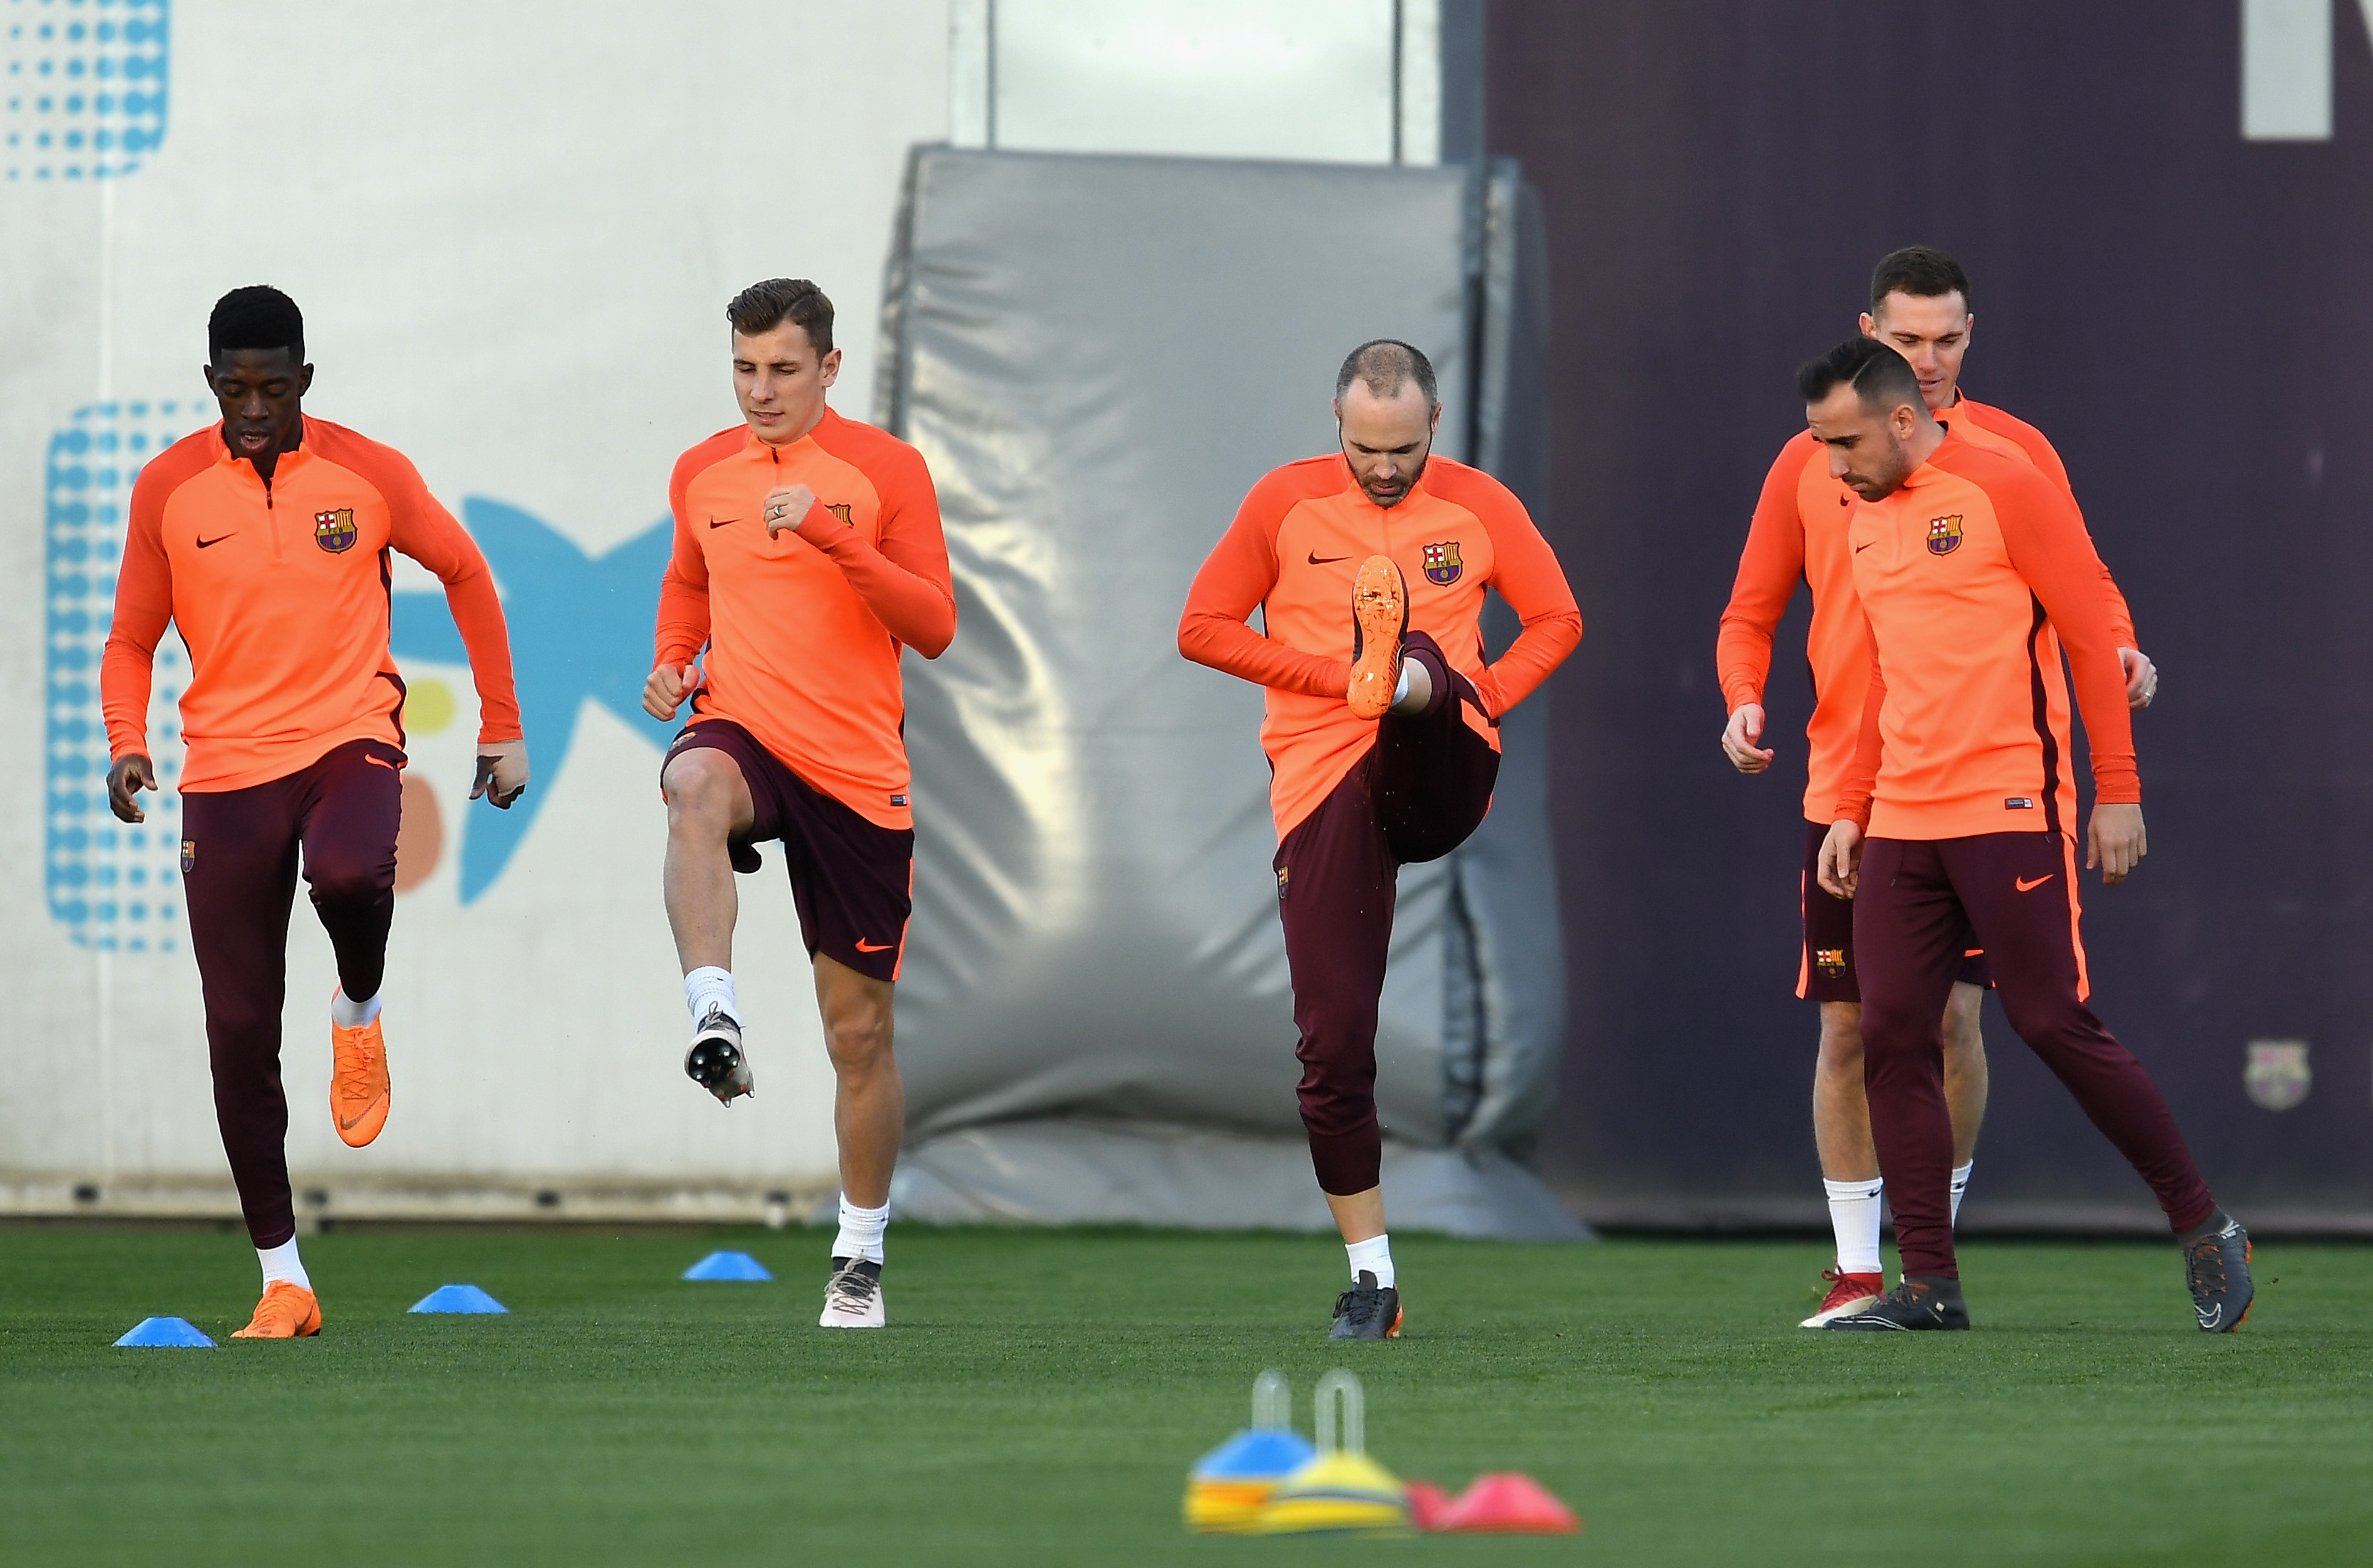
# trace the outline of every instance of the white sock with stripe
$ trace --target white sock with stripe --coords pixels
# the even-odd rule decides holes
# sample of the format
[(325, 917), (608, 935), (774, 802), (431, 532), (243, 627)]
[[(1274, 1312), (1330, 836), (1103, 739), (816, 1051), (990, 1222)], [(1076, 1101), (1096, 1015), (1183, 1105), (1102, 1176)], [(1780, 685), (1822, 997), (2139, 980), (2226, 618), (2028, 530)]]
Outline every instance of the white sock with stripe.
[(880, 1265), (883, 1260), (883, 1238), (890, 1210), (887, 1202), (879, 1208), (868, 1209), (853, 1205), (844, 1194), (839, 1199), (838, 1226), (830, 1257), (862, 1259)]
[(1972, 1160), (1952, 1170), (1950, 1183), (1950, 1215), (1952, 1223), (1957, 1224), (1958, 1214), (1974, 1164)]
[(718, 1008), (737, 1024), (741, 1023), (732, 974), (725, 968), (702, 965), (684, 975), (684, 985), (687, 1005), (696, 1027), (704, 1019), (712, 1005)]

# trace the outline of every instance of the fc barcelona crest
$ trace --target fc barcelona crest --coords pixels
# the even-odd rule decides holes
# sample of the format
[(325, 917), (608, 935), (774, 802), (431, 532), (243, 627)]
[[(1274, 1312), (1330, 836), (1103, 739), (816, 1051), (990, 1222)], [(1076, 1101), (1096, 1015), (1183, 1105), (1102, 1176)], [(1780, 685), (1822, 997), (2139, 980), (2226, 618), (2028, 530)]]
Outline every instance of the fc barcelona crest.
[(2272, 1112), (2295, 1108), (2307, 1098), (2313, 1081), (2308, 1043), (2293, 1040), (2254, 1040), (2248, 1042), (2243, 1082), (2250, 1102)]
[(1459, 542), (1450, 542), (1425, 544), (1422, 549), (1423, 574), (1433, 585), (1445, 587), (1455, 584), (1463, 570)]
[(197, 841), (193, 838), (183, 838), (181, 843), (180, 863), (182, 873), (187, 877), (193, 870), (197, 850)]
[(345, 553), (357, 542), (358, 532), (351, 508), (316, 512), (316, 543), (322, 551), (332, 554)]
[(1926, 546), (1932, 554), (1939, 556), (1948, 555), (1959, 546), (1963, 538), (1963, 518), (1960, 513), (1931, 520)]
[(826, 504), (825, 509), (835, 517), (845, 526), (853, 526), (852, 503)]
[(1815, 953), (1816, 965), (1825, 977), (1834, 979), (1842, 976), (1847, 966), (1844, 949), (1821, 949)]

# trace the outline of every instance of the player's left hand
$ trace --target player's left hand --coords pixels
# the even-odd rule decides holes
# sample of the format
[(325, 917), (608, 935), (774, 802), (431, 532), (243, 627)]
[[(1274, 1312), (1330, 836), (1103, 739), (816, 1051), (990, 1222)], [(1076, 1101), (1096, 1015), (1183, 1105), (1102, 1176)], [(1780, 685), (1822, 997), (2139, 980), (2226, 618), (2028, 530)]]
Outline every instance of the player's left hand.
[(1855, 896), (1864, 837), (1862, 828), (1851, 820), (1834, 821), (1817, 860), (1818, 879), (1822, 888), (1832, 895), (1851, 900)]
[(2118, 653), (2125, 681), (2130, 708), (2137, 710), (2149, 707), (2155, 698), (2158, 681), (2154, 662), (2137, 649), (2120, 648)]
[(483, 796), (499, 809), (508, 809), (524, 791), (530, 780), (530, 766), (526, 744), (523, 739), (481, 744), (476, 760), (475, 778), (469, 798), (473, 801)]
[(816, 504), (816, 496), (806, 485), (795, 484), (770, 491), (765, 498), (763, 516), (770, 539), (784, 530), (796, 530)]
[(2130, 803), (2096, 803), (2088, 824), (2087, 870), (2100, 866), (2105, 885), (2115, 885), (2127, 879), (2146, 853), (2146, 836), (2141, 805)]
[(1751, 776), (1765, 771), (1774, 756), (1774, 750), (1759, 746), (1765, 721), (1764, 710), (1759, 703), (1742, 703), (1730, 716), (1720, 742), (1727, 758), (1740, 773)]

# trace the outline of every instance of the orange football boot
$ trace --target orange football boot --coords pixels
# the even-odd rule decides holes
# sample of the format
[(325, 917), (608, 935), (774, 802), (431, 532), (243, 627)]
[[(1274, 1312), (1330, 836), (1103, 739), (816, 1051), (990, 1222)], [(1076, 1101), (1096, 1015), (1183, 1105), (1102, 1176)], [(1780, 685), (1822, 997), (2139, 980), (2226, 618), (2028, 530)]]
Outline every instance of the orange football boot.
[(315, 1293), (287, 1281), (274, 1281), (267, 1286), (249, 1324), (233, 1334), (233, 1338), (282, 1339), (317, 1335), (323, 1320)]
[(1355, 631), (1354, 666), (1346, 697), (1353, 716), (1362, 720), (1378, 720), (1390, 708), (1400, 679), (1402, 636), (1407, 625), (1407, 596), (1404, 577), (1390, 557), (1377, 554), (1362, 563), (1355, 579), (1352, 604)]
[(333, 1017), (334, 1068), (330, 1101), (333, 1123), (342, 1141), (353, 1148), (369, 1144), (380, 1132), (390, 1110), (391, 1086), (380, 1019), (352, 1029), (338, 1025)]

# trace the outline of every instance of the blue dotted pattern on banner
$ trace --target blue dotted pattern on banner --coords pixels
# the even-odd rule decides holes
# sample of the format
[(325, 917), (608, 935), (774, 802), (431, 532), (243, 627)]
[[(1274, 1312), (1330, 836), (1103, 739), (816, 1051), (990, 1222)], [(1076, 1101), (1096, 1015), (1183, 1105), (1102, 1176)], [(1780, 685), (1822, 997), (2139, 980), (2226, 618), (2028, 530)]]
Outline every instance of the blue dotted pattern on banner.
[(174, 951), (184, 926), (179, 874), (181, 806), (175, 788), (183, 762), (177, 699), (190, 674), (186, 652), (170, 632), (157, 647), (148, 723), (151, 752), (163, 788), (144, 799), (147, 823), (120, 824), (107, 805), (105, 780), (111, 758), (100, 706), (99, 677), (134, 481), (142, 464), (201, 422), (202, 410), (193, 404), (134, 403), (87, 405), (50, 439), (46, 467), (45, 575), (45, 875), (51, 913), (82, 946), (131, 952)]
[(167, 123), (169, 60), (169, 0), (0, 0), (0, 106), (6, 106), (0, 153), (8, 181), (108, 179), (130, 173), (162, 144)]

